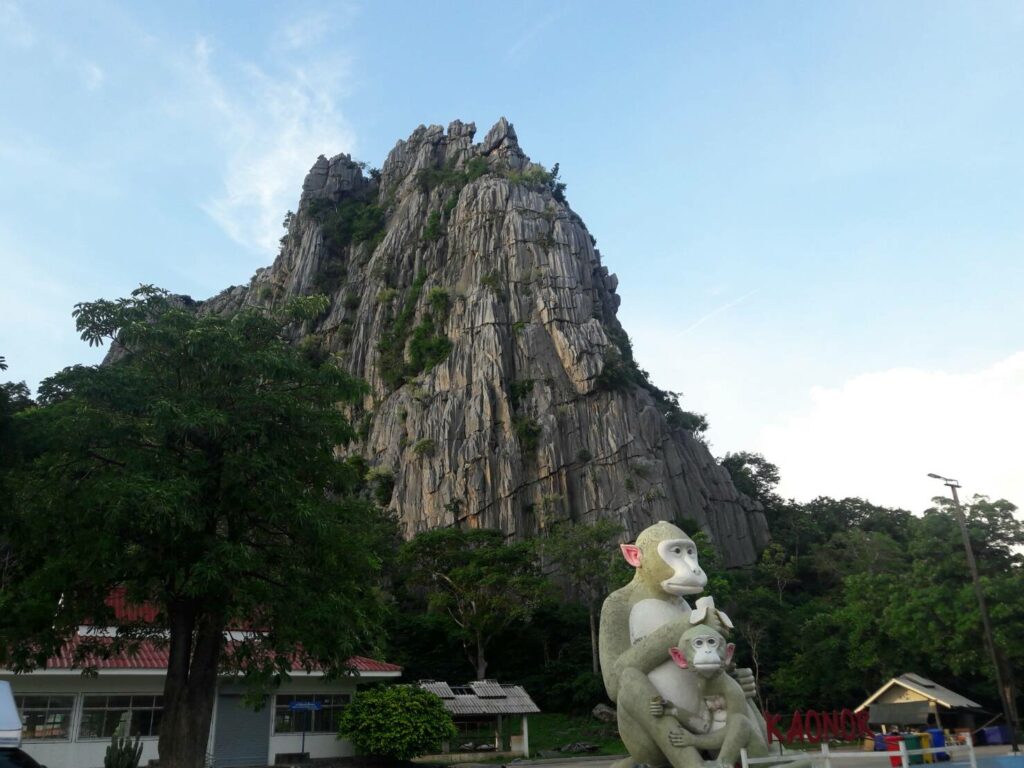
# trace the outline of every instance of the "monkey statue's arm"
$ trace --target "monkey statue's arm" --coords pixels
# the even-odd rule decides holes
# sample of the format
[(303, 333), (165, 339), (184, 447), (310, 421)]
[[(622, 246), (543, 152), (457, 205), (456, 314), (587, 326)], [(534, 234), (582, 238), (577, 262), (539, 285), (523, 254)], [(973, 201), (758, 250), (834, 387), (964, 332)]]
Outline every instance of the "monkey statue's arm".
[(723, 697), (725, 701), (725, 708), (727, 715), (727, 719), (736, 715), (747, 715), (747, 694), (739, 682), (726, 674), (718, 674), (708, 687), (710, 693)]
[(631, 668), (637, 668), (647, 674), (666, 661), (666, 650), (673, 645), (680, 633), (690, 626), (687, 618), (680, 618), (672, 621), (658, 628), (627, 648), (618, 658), (615, 663), (620, 669)]
[(666, 701), (659, 696), (655, 696), (650, 700), (649, 711), (652, 717), (661, 717), (668, 716), (673, 718), (688, 731), (693, 734), (707, 733), (711, 729), (712, 722), (707, 711), (703, 714), (695, 713)]

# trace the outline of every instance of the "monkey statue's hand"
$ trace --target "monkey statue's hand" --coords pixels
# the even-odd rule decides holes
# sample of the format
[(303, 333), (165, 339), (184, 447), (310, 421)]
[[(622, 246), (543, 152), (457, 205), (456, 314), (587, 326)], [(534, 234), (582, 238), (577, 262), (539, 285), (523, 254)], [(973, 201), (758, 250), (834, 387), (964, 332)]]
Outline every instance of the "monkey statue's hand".
[(674, 729), (668, 733), (669, 742), (675, 747), (688, 747), (693, 746), (693, 736), (688, 731), (681, 729)]
[(658, 718), (665, 716), (665, 702), (659, 695), (651, 698), (649, 708), (650, 716)]
[(750, 668), (743, 668), (735, 667), (728, 672), (739, 684), (747, 698), (751, 699), (756, 698), (757, 693), (756, 682), (753, 672)]

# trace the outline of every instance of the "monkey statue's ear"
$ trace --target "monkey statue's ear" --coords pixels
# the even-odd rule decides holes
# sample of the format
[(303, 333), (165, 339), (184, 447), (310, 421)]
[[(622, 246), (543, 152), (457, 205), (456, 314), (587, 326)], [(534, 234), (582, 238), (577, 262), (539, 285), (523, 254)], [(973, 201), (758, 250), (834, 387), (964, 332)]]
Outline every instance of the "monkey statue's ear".
[(669, 647), (669, 653), (674, 662), (682, 669), (688, 669), (688, 663), (684, 654), (678, 647)]
[(735, 652), (736, 646), (734, 643), (729, 643), (726, 645), (725, 660), (725, 664), (731, 664)]
[(635, 568), (640, 566), (641, 560), (641, 552), (639, 547), (634, 544), (621, 544), (620, 547), (623, 555), (628, 564)]

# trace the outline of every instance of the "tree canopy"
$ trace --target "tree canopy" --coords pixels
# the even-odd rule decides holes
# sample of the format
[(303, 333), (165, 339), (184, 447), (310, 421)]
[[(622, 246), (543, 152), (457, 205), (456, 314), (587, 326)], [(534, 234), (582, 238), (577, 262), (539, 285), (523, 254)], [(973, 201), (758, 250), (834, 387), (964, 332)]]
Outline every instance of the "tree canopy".
[(407, 575), (411, 586), (427, 590), (428, 610), (444, 618), (451, 631), (460, 641), (478, 679), (483, 679), (488, 665), (486, 650), (493, 637), (510, 625), (528, 621), (544, 592), (545, 584), (537, 565), (534, 547), (528, 542), (505, 543), (504, 534), (499, 530), (447, 528), (421, 533), (404, 546), (399, 557), (402, 573)]
[[(114, 341), (108, 365), (71, 367), (42, 382), (38, 406), (14, 414), (15, 453), (5, 461), (4, 480), (12, 501), (0, 511), (0, 523), (17, 558), (0, 600), (0, 664), (22, 671), (42, 665), (86, 624), (119, 627), (115, 638), (79, 637), (74, 646), (80, 663), (169, 635), (169, 658), (160, 741), (161, 763), (173, 768), (201, 766), (218, 670), (235, 671), (256, 685), (288, 672), (295, 663), (344, 674), (349, 657), (376, 647), (384, 612), (375, 581), (390, 541), (391, 525), (357, 493), (361, 478), (351, 465), (336, 458), (335, 447), (347, 444), (353, 433), (338, 405), (361, 397), (364, 387), (328, 360), (313, 358), (288, 340), (292, 326), (324, 310), (324, 297), (299, 298), (276, 314), (249, 309), (232, 316), (205, 314), (157, 289), (144, 285), (128, 298), (77, 305), (75, 315), (82, 338), (92, 344)], [(120, 588), (130, 601), (154, 605), (158, 616), (152, 624), (118, 622), (107, 597)], [(231, 627), (259, 630), (226, 644), (224, 631)]]

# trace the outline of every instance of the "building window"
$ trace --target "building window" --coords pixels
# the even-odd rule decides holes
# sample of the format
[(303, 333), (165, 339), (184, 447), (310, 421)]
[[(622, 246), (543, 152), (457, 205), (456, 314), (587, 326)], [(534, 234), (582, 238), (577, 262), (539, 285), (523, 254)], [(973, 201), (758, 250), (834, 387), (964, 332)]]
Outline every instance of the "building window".
[(85, 695), (83, 701), (81, 724), (79, 728), (79, 738), (84, 739), (100, 738), (106, 739), (111, 737), (123, 721), (129, 724), (128, 734), (132, 736), (157, 736), (163, 713), (163, 697), (151, 695)]
[(74, 696), (26, 695), (15, 696), (15, 703), (22, 720), (22, 738), (26, 740), (68, 740), (70, 736), (72, 714), (74, 703)]
[[(337, 733), (340, 716), (344, 708), (350, 701), (350, 694), (330, 694), (324, 695), (301, 694), (297, 695), (276, 695), (275, 700), (274, 733)], [(320, 709), (291, 708), (295, 704), (307, 707), (312, 701), (319, 705)]]

